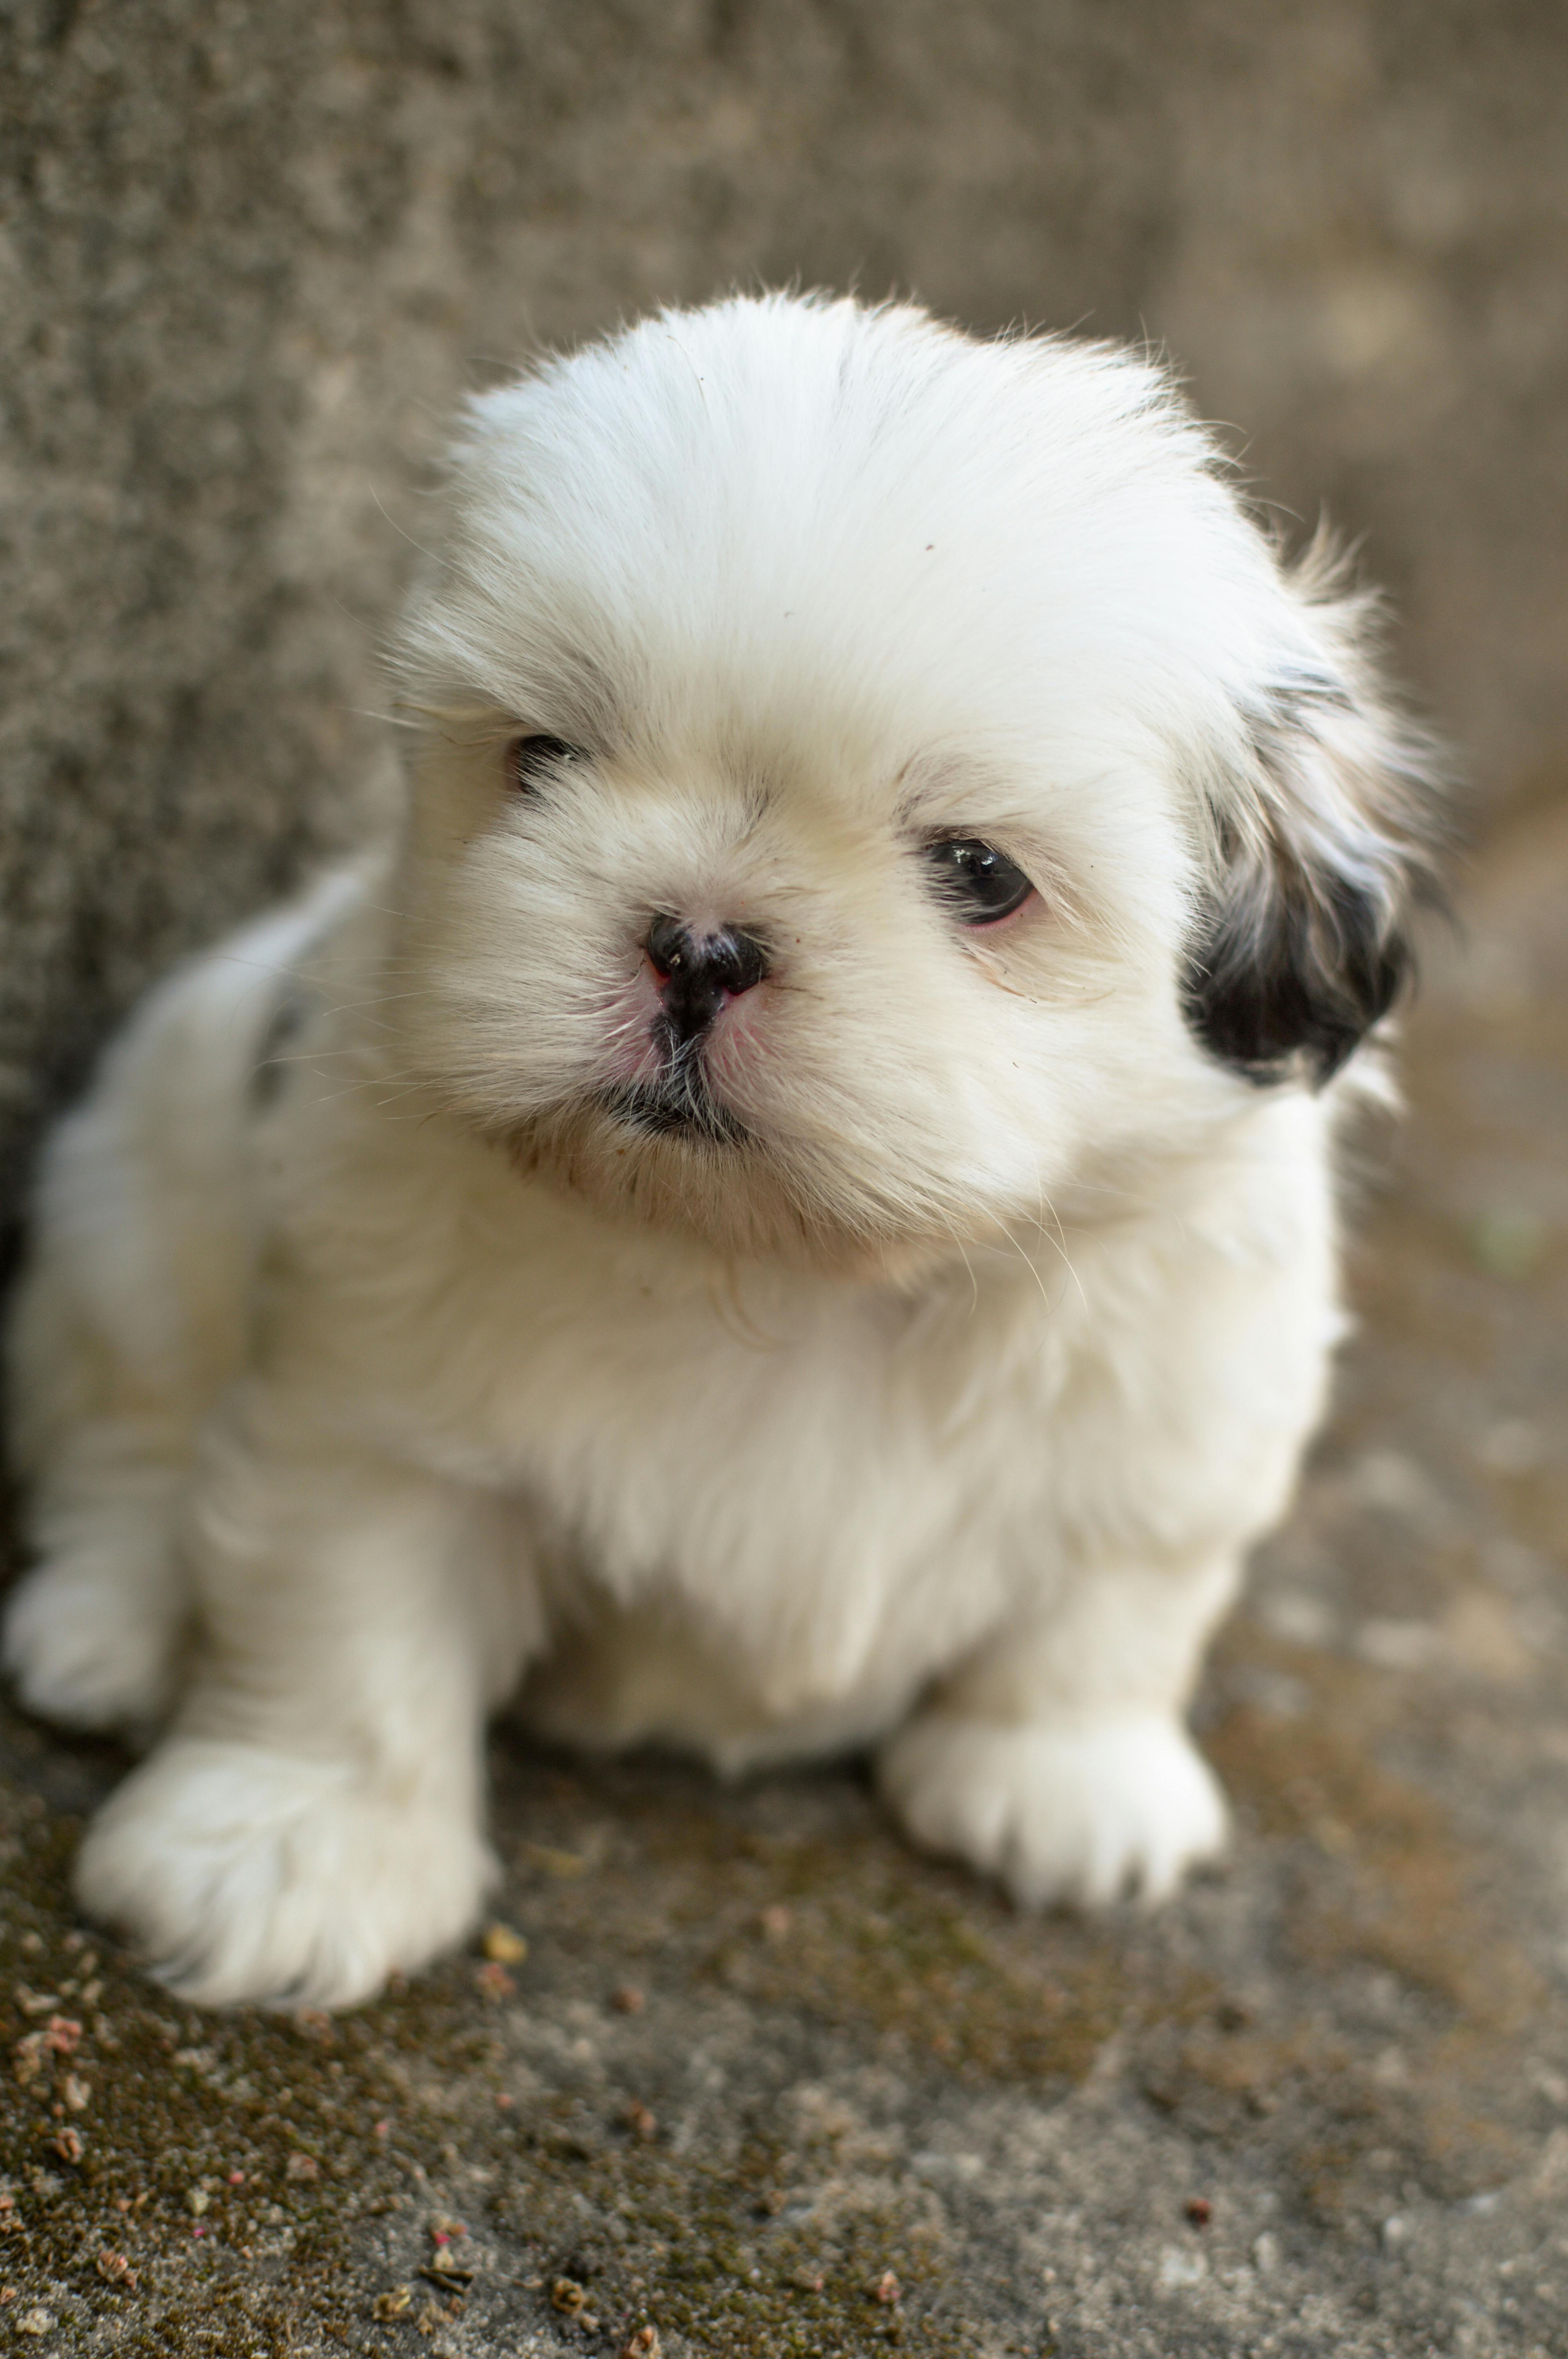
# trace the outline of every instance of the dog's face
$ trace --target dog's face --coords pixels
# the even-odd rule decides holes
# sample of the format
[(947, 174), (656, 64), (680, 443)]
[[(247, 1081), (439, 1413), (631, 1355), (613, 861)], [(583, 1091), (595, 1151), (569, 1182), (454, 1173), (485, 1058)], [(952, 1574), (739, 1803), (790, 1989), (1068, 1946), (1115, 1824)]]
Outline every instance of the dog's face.
[(1398, 799), (1412, 758), (1370, 700), (1351, 610), (1287, 576), (1223, 483), (1208, 444), (1148, 366), (1099, 347), (968, 341), (912, 312), (770, 299), (660, 318), (478, 403), (459, 460), (450, 543), (407, 631), (412, 700), (427, 720), (403, 878), (406, 1049), (449, 1101), (535, 1169), (610, 1207), (693, 1230), (727, 1250), (891, 1266), (1053, 1222), (1064, 1197), (1109, 1203), (1141, 1156), (1182, 1150), (1255, 1082), (1321, 1078), (1387, 1005), (1399, 975), (1398, 916), (1409, 862)]

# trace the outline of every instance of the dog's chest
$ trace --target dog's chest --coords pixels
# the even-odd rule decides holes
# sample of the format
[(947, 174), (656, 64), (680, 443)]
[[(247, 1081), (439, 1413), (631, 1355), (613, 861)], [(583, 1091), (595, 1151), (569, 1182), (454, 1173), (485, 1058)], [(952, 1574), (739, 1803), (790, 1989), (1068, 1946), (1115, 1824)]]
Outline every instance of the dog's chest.
[(557, 1571), (576, 1566), (626, 1605), (666, 1595), (748, 1657), (781, 1706), (843, 1691), (868, 1676), (914, 1679), (994, 1624), (1027, 1551), (1038, 1565), (1044, 1462), (1044, 1364), (1021, 1385), (1017, 1367), (997, 1374), (971, 1320), (935, 1338), (907, 1302), (816, 1286), (762, 1301), (689, 1288), (607, 1286), (561, 1267), (538, 1272), (507, 1338), (496, 1324), (481, 1409), (487, 1448), (529, 1501)]

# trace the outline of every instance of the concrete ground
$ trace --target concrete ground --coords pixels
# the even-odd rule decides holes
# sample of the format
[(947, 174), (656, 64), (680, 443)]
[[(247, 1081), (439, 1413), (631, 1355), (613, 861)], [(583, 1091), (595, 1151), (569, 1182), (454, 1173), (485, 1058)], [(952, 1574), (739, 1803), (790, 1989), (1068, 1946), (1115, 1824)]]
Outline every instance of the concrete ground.
[(1435, 945), (1408, 1044), (1409, 1123), (1368, 1155), (1350, 1283), (1362, 1324), (1295, 1516), (1263, 1556), (1202, 1690), (1199, 1727), (1238, 1803), (1234, 1856), (1159, 1917), (1022, 1919), (971, 1878), (911, 1854), (852, 1768), (725, 1789), (659, 1762), (589, 1768), (496, 1738), (496, 1818), (507, 1874), (489, 1945), (347, 2018), (191, 2016), (72, 1917), (65, 1874), (81, 1820), (124, 1766), (115, 1751), (4, 1723), (4, 1854), (15, 1897), (0, 1938), (0, 2347), (89, 2354), (1568, 2354), (1568, 812), (1561, 801), (1519, 815), (1474, 859), (1463, 945)]

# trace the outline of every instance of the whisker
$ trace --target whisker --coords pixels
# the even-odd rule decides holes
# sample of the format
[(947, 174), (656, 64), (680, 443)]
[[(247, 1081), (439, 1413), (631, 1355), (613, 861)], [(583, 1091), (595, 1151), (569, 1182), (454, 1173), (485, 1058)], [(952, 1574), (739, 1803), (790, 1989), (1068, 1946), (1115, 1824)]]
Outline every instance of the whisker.
[(999, 1220), (998, 1223), (1009, 1243), (1029, 1270), (1048, 1310), (1052, 1308), (1049, 1293), (1038, 1270), (1032, 1258), (1019, 1243), (1006, 1224)]
[(971, 1307), (969, 1316), (974, 1318), (979, 1307), (979, 1291), (977, 1276), (959, 1233), (946, 1212), (939, 1212), (939, 1217), (952, 1237), (971, 1285)]

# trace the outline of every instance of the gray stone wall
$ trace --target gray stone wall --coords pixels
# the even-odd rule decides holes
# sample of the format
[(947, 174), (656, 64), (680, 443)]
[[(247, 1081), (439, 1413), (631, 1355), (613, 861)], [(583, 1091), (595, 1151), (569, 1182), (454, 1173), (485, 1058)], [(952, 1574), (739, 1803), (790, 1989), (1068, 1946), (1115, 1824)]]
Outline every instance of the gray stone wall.
[(1567, 10), (1548, 0), (2, 0), (3, 696), (0, 748), (0, 1210), (13, 1203), (38, 1125), (139, 985), (355, 826), (391, 760), (375, 649), (420, 532), (422, 470), (453, 399), (544, 342), (575, 338), (638, 306), (758, 278), (906, 290), (982, 329), (1018, 321), (1154, 338), (1178, 359), (1205, 413), (1229, 422), (1258, 494), (1309, 524), (1325, 505), (1396, 595), (1400, 661), (1456, 740), (1484, 798), (1530, 791), (1568, 747)]

